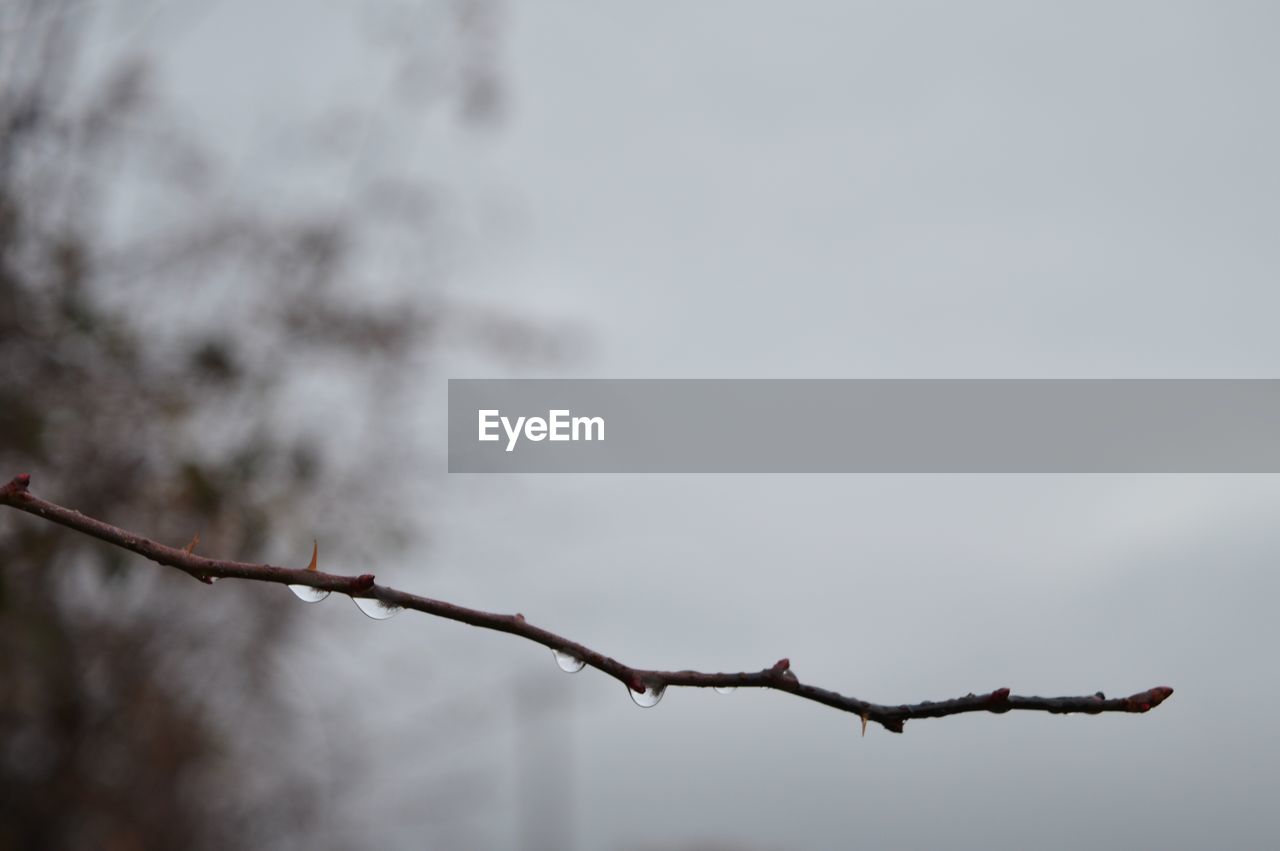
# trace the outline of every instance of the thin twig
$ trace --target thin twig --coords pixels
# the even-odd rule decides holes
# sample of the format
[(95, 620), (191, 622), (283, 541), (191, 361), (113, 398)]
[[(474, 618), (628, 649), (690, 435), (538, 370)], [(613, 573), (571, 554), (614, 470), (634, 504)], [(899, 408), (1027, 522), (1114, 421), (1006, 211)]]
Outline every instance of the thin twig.
[(215, 579), (234, 578), (303, 586), (379, 601), (388, 606), (414, 610), (484, 628), (517, 635), (577, 659), (619, 680), (635, 693), (660, 692), (670, 686), (775, 689), (857, 715), (863, 723), (874, 722), (898, 734), (907, 720), (983, 711), (997, 713), (1019, 710), (1043, 711), (1055, 714), (1120, 712), (1143, 713), (1160, 704), (1174, 692), (1170, 687), (1160, 686), (1122, 698), (1106, 698), (1101, 692), (1087, 696), (1053, 698), (1011, 695), (1008, 687), (938, 702), (890, 705), (872, 703), (798, 681), (786, 658), (760, 671), (732, 673), (649, 670), (631, 667), (583, 645), (528, 623), (521, 614), (498, 614), (471, 609), (378, 585), (373, 574), (351, 576), (326, 573), (315, 569), (296, 569), (207, 558), (186, 549), (167, 546), (34, 496), (28, 490), (30, 477), (23, 473), (0, 488), (1, 503), (141, 555), (160, 564), (174, 567), (207, 584)]

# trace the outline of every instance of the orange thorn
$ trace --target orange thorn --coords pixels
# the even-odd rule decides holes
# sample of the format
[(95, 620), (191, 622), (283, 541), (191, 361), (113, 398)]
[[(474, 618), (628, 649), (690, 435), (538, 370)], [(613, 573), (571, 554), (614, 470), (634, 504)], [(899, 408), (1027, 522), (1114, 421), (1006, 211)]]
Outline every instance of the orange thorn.
[(317, 571), (318, 569), (317, 565), (318, 557), (318, 542), (313, 540), (313, 553), (309, 564), (306, 570), (313, 571)]
[(869, 714), (864, 712), (861, 716), (861, 733), (864, 738), (865, 736), (869, 719)]
[(188, 554), (192, 554), (200, 541), (200, 537), (197, 531), (193, 536), (190, 542), (182, 549)]

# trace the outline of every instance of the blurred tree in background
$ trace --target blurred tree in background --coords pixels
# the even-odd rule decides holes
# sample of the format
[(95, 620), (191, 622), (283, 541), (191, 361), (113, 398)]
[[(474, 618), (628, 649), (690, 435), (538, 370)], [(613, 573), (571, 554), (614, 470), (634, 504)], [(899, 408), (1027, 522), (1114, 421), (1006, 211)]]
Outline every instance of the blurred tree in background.
[[(0, 19), (0, 472), (31, 472), (37, 489), (81, 510), (178, 546), (200, 533), (200, 551), (224, 557), (304, 564), (316, 525), (367, 554), (407, 536), (408, 520), (390, 508), (398, 471), (394, 403), (446, 325), (511, 353), (533, 340), (518, 324), (472, 312), (470, 321), (418, 293), (373, 299), (349, 282), (363, 277), (370, 230), (401, 227), (418, 236), (429, 230), (430, 199), (401, 184), (376, 216), (357, 206), (282, 212), (229, 200), (207, 151), (167, 121), (144, 62), (135, 59), (82, 69), (91, 4), (10, 0)], [(171, 571), (123, 565), (121, 552), (10, 513), (0, 516), (0, 849), (315, 847), (315, 782), (302, 763), (285, 756), (296, 733), (275, 692), (274, 651), (287, 639), (300, 604), (230, 581), (204, 590)], [(501, 101), (486, 35), (448, 88), (455, 122), (489, 122)], [(321, 424), (289, 417), (289, 403), (317, 373), (348, 389)], [(153, 195), (145, 227), (120, 227), (121, 212), (143, 190)], [(462, 3), (456, 26), (492, 28), (492, 8)], [(357, 459), (336, 454), (327, 440), (355, 431), (367, 438)]]

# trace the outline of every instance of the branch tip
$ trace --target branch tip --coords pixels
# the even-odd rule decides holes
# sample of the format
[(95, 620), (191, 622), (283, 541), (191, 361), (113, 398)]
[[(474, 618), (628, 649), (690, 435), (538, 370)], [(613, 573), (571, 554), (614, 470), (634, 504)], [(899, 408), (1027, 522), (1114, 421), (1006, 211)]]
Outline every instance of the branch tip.
[(1147, 691), (1135, 694), (1125, 699), (1125, 710), (1131, 712), (1144, 713), (1157, 706), (1173, 694), (1173, 689), (1166, 686), (1158, 686)]

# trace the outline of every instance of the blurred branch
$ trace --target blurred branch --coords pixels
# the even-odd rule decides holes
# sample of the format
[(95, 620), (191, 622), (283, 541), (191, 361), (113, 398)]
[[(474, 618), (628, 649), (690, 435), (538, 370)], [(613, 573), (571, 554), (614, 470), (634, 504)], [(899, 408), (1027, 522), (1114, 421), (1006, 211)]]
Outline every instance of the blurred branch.
[(979, 711), (1003, 713), (1013, 710), (1045, 711), (1053, 714), (1118, 712), (1143, 713), (1159, 705), (1174, 692), (1164, 685), (1123, 698), (1106, 698), (1101, 692), (1088, 696), (1051, 698), (1011, 695), (1008, 688), (936, 702), (890, 705), (872, 703), (798, 681), (786, 658), (761, 671), (732, 673), (646, 670), (635, 668), (527, 622), (522, 614), (506, 615), (475, 610), (378, 585), (373, 575), (346, 576), (317, 571), (314, 559), (310, 568), (296, 569), (206, 558), (193, 553), (198, 537), (185, 550), (167, 546), (32, 495), (28, 489), (30, 477), (22, 473), (0, 488), (1, 503), (136, 553), (158, 563), (176, 568), (206, 583), (226, 577), (301, 586), (379, 601), (389, 609), (404, 608), (526, 638), (618, 679), (637, 695), (648, 695), (651, 706), (668, 686), (727, 688), (766, 688), (782, 691), (857, 715), (865, 726), (872, 721), (893, 732), (902, 732), (906, 721), (919, 718), (941, 717)]

